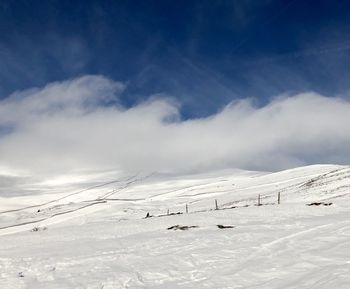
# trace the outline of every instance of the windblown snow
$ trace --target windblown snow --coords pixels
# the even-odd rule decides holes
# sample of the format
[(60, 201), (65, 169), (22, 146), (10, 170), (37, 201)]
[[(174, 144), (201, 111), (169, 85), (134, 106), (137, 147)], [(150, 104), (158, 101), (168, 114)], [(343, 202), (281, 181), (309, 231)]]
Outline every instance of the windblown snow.
[(70, 191), (0, 198), (0, 288), (8, 289), (27, 288), (87, 288), (91, 289), (124, 288), (202, 288), (289, 289), (293, 288), (350, 289), (350, 166), (316, 165), (273, 173), (236, 170), (178, 177), (155, 174), (143, 174), (123, 176), (116, 180), (110, 180), (93, 187)]

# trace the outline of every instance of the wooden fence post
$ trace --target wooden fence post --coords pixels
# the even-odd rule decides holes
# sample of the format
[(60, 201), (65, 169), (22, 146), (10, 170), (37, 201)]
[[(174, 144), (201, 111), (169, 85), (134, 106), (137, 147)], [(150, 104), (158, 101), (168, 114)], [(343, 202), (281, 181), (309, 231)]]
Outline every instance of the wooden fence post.
[(218, 206), (217, 200), (215, 198), (215, 210), (218, 210), (219, 209)]
[(167, 209), (167, 215), (169, 215), (169, 209)]
[(280, 199), (281, 201), (280, 196), (280, 192), (278, 192), (278, 204), (280, 204)]
[(259, 193), (258, 198), (258, 206), (261, 206), (261, 198)]
[(186, 214), (188, 214), (188, 204), (186, 202)]

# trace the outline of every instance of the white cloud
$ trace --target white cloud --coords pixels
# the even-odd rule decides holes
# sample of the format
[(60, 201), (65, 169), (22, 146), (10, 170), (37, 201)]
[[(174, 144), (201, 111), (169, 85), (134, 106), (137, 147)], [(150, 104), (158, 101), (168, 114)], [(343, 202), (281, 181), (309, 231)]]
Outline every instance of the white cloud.
[(181, 173), (191, 171), (202, 171), (221, 168), (233, 167), (253, 169), (272, 170), (291, 167), (311, 163), (348, 163), (350, 159), (350, 102), (341, 98), (320, 96), (314, 93), (307, 93), (293, 96), (275, 98), (263, 107), (255, 107), (250, 100), (237, 101), (230, 104), (222, 111), (210, 117), (183, 121), (179, 120), (179, 107), (167, 98), (154, 97), (131, 108), (124, 108), (114, 102), (124, 85), (99, 76), (86, 76), (63, 82), (50, 84), (41, 89), (35, 89), (16, 93), (0, 101), (0, 127), (11, 127), (11, 132), (0, 136), (0, 150), (1, 168), (36, 176), (51, 176), (89, 170), (118, 169), (124, 171), (155, 171)]

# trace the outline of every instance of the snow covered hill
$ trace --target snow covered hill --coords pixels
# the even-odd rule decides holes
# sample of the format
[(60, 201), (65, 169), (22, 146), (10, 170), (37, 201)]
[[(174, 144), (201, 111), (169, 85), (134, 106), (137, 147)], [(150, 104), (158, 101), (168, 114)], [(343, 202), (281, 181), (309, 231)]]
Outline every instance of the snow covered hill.
[(62, 193), (38, 194), (32, 196), (0, 197), (0, 288), (202, 288), (307, 288), (328, 289), (332, 286), (337, 289), (350, 288), (350, 166), (316, 165), (274, 173), (233, 170), (198, 175), (178, 176), (167, 176), (154, 173), (126, 176), (91, 187)]

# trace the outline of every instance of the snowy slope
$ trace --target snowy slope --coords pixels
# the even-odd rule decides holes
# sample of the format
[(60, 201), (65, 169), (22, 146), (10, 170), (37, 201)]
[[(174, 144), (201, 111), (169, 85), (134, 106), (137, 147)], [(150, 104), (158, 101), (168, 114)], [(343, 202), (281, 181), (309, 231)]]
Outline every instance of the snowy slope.
[[(284, 288), (350, 288), (350, 166), (316, 165), (274, 173), (235, 170), (179, 177), (151, 174), (125, 176), (111, 183), (70, 192), (0, 199), (0, 288)], [(176, 225), (196, 227), (185, 230), (167, 229)], [(281, 205), (276, 204), (278, 192), (281, 197)], [(230, 228), (219, 229), (217, 225), (234, 226)], [(318, 206), (306, 206), (315, 202), (322, 203)], [(262, 206), (256, 206), (259, 194)], [(220, 209), (215, 211), (215, 199)], [(167, 216), (167, 212), (181, 214)], [(148, 213), (154, 217), (144, 218)]]

